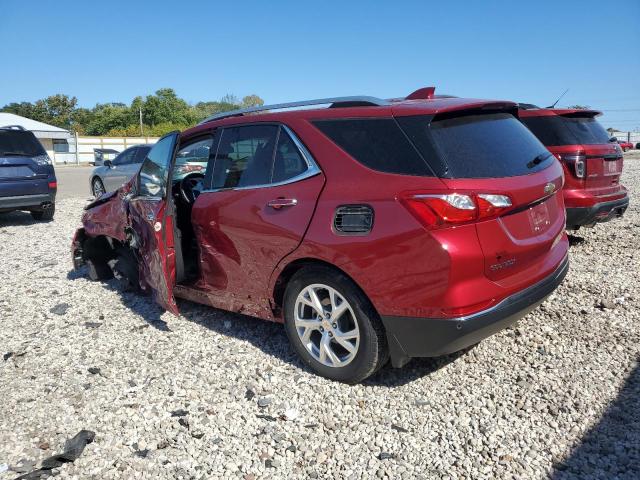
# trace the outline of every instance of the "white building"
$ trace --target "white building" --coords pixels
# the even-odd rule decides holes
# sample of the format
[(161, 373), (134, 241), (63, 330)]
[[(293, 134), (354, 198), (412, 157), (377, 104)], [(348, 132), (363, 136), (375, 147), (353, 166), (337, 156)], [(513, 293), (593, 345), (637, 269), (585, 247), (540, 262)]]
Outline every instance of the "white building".
[(60, 163), (74, 161), (75, 154), (70, 153), (69, 140), (72, 136), (70, 132), (64, 129), (24, 117), (10, 113), (0, 112), (0, 127), (14, 125), (22, 126), (26, 130), (32, 131), (42, 144), (52, 161), (56, 163)]

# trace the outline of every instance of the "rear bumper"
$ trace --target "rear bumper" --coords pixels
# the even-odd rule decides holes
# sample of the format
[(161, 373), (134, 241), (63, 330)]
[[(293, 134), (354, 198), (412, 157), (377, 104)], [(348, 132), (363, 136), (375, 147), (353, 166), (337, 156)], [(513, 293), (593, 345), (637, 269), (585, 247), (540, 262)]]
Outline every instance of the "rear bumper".
[(596, 223), (609, 221), (614, 218), (621, 217), (626, 210), (629, 204), (629, 197), (628, 196), (612, 201), (598, 203), (589, 207), (569, 207), (566, 209), (567, 213), (567, 228), (575, 228), (581, 226), (592, 225)]
[(411, 357), (433, 357), (453, 353), (476, 343), (511, 325), (535, 308), (560, 285), (567, 273), (569, 265), (568, 257), (565, 257), (554, 272), (532, 286), (505, 299), (489, 309), (465, 317), (444, 319), (440, 318), (428, 318), (381, 316), (385, 327), (393, 366), (400, 367), (407, 363)]
[(25, 209), (39, 209), (46, 208), (55, 201), (55, 192), (52, 192), (44, 194), (22, 195), (18, 196), (8, 196), (0, 197), (0, 211), (5, 211)]

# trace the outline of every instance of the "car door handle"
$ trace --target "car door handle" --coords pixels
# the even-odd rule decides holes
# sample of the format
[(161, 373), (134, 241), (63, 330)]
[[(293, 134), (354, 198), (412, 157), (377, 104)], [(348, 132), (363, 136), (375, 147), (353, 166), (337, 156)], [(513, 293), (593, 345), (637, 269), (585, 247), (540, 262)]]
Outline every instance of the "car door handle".
[(285, 207), (291, 207), (297, 205), (297, 199), (279, 198), (278, 199), (272, 200), (267, 203), (268, 206), (272, 208), (277, 210), (282, 208)]

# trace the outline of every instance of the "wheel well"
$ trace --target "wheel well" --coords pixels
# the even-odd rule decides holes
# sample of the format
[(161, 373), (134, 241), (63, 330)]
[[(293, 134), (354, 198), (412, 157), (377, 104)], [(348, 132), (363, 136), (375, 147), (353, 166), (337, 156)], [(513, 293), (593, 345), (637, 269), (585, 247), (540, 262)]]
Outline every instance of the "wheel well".
[[(343, 270), (328, 262), (312, 258), (302, 258), (294, 261), (289, 264), (282, 270), (275, 283), (273, 293), (273, 298), (274, 302), (273, 309), (275, 316), (280, 316), (284, 300), (284, 296), (287, 285), (295, 273), (304, 268), (317, 266), (331, 269), (349, 278), (368, 299), (368, 297), (364, 291), (352, 277)], [(370, 298), (368, 303), (371, 303)]]

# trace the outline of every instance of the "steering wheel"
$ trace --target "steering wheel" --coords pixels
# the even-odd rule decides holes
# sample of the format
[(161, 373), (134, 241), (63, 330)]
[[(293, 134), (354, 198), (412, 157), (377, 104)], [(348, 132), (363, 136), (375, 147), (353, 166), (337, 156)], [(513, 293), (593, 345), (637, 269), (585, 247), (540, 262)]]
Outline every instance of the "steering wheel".
[(186, 176), (181, 180), (179, 185), (180, 195), (184, 201), (188, 204), (193, 204), (202, 191), (204, 186), (203, 182), (204, 178), (204, 175), (200, 173), (193, 173)]

